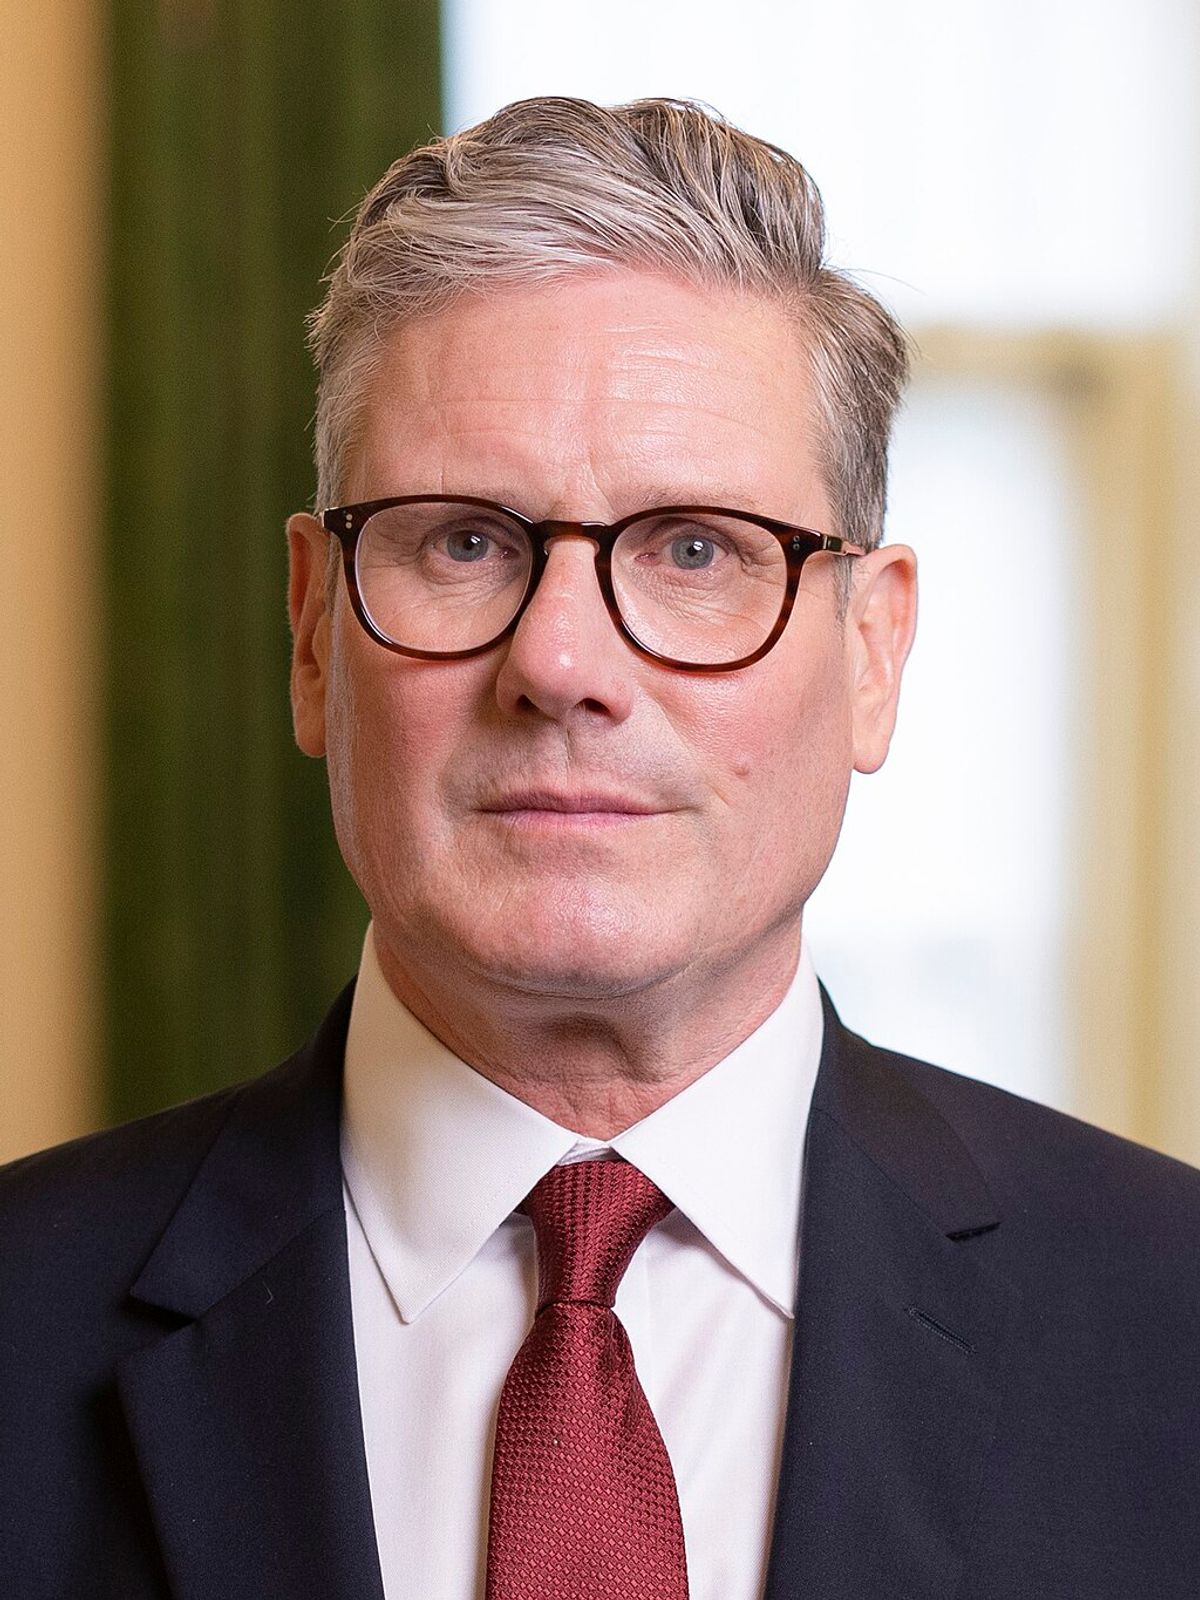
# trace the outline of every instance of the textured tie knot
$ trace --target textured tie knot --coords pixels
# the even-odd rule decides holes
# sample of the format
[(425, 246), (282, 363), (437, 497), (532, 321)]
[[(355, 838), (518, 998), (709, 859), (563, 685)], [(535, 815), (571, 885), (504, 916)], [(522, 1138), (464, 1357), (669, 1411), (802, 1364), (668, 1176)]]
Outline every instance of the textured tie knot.
[(622, 1276), (646, 1233), (672, 1211), (673, 1205), (649, 1179), (624, 1160), (588, 1160), (554, 1167), (532, 1190), (523, 1206), (535, 1227), (539, 1267), (538, 1311), (550, 1303), (579, 1301), (613, 1307)]

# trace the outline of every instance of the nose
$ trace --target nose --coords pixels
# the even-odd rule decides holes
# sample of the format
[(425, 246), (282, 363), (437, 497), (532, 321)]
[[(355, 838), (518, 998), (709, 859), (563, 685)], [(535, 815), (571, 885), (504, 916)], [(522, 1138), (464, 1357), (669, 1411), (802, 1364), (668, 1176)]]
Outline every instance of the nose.
[(595, 543), (582, 534), (555, 534), (547, 542), (547, 562), (535, 592), (507, 646), (495, 687), (502, 710), (514, 714), (531, 708), (553, 720), (566, 720), (579, 712), (622, 722), (632, 709), (634, 654), (620, 637), (608, 613), (595, 572)]

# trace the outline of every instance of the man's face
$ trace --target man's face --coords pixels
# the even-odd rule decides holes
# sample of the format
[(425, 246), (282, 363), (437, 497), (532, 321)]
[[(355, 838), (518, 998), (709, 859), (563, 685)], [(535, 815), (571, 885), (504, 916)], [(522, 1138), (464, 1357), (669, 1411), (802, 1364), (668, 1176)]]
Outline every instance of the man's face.
[[(730, 674), (688, 675), (640, 658), (614, 630), (597, 585), (591, 544), (579, 538), (554, 541), (540, 586), (512, 638), (473, 660), (423, 663), (384, 650), (357, 625), (340, 578), (332, 611), (325, 607), (326, 539), (310, 517), (292, 520), (295, 721), (302, 749), (327, 756), (335, 824), (344, 855), (369, 904), (385, 965), (409, 974), (595, 1003), (667, 986), (663, 993), (794, 961), (801, 909), (825, 869), (838, 833), (851, 769), (878, 766), (890, 736), (899, 672), (911, 633), (913, 577), (910, 553), (889, 549), (862, 560), (845, 625), (838, 618), (833, 557), (810, 559), (785, 635), (761, 662)], [(799, 330), (776, 306), (750, 297), (711, 294), (629, 270), (470, 300), (388, 336), (344, 487), (344, 502), (417, 493), (484, 495), (537, 519), (611, 520), (656, 504), (703, 503), (748, 510), (836, 533), (818, 467), (817, 417)]]

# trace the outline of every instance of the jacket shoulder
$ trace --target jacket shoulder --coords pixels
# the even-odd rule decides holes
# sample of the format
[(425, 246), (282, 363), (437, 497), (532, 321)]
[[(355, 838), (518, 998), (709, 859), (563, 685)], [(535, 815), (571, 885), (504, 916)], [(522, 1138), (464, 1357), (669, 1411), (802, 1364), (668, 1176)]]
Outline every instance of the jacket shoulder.
[(1152, 1241), (1160, 1252), (1175, 1232), (1181, 1240), (1200, 1226), (1200, 1169), (1015, 1093), (932, 1064), (855, 1041), (910, 1084), (939, 1113), (968, 1151), (1007, 1219), (1051, 1215), (1096, 1237), (1097, 1233)]
[[(23, 1262), (42, 1270), (77, 1253), (93, 1254), (116, 1248), (132, 1260), (141, 1242), (148, 1253), (224, 1129), (240, 1122), (247, 1128), (263, 1130), (265, 1147), (272, 1131), (306, 1119), (319, 1102), (325, 1113), (336, 1117), (342, 1054), (353, 989), (352, 983), (340, 994), (315, 1035), (301, 1049), (273, 1069), (226, 1088), (117, 1127), (79, 1138), (0, 1167), (0, 1283)], [(246, 1151), (249, 1160), (262, 1153), (256, 1148)]]
[(72, 1140), (0, 1167), (0, 1279), (60, 1272), (90, 1263), (93, 1268), (115, 1253), (128, 1260), (136, 1256), (140, 1243), (147, 1249), (174, 1210), (245, 1087), (237, 1085), (120, 1126)]

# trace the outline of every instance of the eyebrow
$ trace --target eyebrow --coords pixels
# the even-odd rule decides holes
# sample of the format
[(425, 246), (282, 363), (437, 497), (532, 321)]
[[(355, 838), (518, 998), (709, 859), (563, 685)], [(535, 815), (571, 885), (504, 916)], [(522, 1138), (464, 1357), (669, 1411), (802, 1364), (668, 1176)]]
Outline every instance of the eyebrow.
[(760, 499), (757, 490), (747, 485), (730, 485), (726, 483), (717, 486), (692, 483), (687, 485), (657, 485), (652, 497), (646, 498), (645, 503), (647, 507), (677, 504), (717, 504), (770, 516), (771, 511)]

